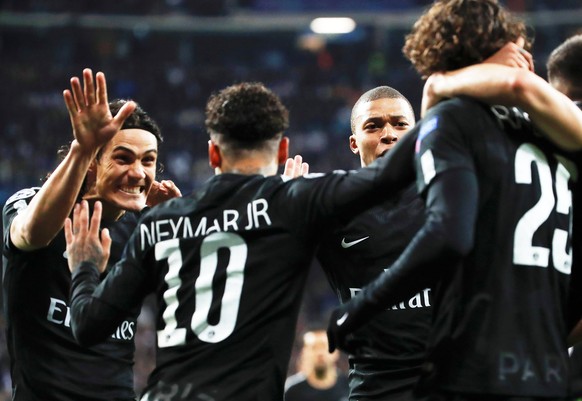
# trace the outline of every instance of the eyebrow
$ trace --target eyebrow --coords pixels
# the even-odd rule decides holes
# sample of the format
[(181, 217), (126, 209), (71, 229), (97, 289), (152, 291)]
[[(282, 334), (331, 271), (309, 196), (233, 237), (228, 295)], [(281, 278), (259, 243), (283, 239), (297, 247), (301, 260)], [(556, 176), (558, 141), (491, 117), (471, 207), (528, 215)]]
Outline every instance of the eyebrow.
[(363, 120), (362, 123), (370, 121), (384, 120), (388, 118), (388, 119), (401, 118), (408, 120), (410, 119), (405, 115), (403, 114), (382, 114), (384, 115), (376, 116), (371, 116)]
[[(117, 145), (112, 151), (112, 152), (119, 151), (123, 151), (128, 152), (133, 154), (137, 153), (135, 151), (126, 147), (122, 145)], [(155, 149), (150, 149), (148, 150), (147, 150), (143, 153), (153, 153), (157, 154), (159, 150)]]

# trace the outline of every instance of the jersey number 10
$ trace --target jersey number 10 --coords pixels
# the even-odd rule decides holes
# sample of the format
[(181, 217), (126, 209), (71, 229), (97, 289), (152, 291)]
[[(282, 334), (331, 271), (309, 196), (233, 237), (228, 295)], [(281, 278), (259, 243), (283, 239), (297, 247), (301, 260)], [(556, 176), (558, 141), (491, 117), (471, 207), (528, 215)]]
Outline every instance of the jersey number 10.
[[(202, 341), (210, 343), (218, 343), (231, 335), (235, 328), (244, 280), (244, 272), (247, 256), (247, 246), (243, 238), (237, 234), (226, 232), (217, 232), (209, 235), (202, 241), (200, 252), (200, 272), (195, 282), (195, 309), (190, 321), (190, 330)], [(166, 306), (162, 316), (166, 327), (158, 332), (158, 346), (162, 348), (185, 344), (186, 340), (187, 328), (177, 326), (176, 312), (179, 305), (177, 294), (182, 285), (182, 281), (179, 275), (183, 262), (178, 238), (156, 243), (155, 248), (155, 257), (158, 261), (167, 259), (169, 268), (165, 278), (168, 287), (163, 296)], [(226, 278), (224, 294), (220, 302), (220, 321), (212, 326), (208, 321), (213, 295), (213, 289), (212, 285), (218, 264), (218, 251), (221, 247), (229, 250), (230, 254), (229, 262), (226, 268)]]

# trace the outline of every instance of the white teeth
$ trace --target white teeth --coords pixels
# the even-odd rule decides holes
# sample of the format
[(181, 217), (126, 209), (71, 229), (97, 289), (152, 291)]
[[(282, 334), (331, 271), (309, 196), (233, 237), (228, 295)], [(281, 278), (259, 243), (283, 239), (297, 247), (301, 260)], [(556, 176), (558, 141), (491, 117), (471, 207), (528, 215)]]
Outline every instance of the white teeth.
[(139, 194), (141, 191), (141, 187), (121, 187), (121, 190), (124, 192), (132, 194)]

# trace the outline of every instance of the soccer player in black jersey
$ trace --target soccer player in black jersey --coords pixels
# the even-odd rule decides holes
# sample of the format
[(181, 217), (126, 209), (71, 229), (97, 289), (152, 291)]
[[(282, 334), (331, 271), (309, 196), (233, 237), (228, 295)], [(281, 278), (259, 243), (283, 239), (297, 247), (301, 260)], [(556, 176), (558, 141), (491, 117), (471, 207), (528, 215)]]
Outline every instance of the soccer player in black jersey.
[(299, 371), (295, 374), (288, 377), (285, 383), (285, 392), (284, 397), (285, 401), (348, 401), (349, 387), (347, 378), (338, 368), (337, 364), (339, 356), (339, 350), (329, 354), (326, 331), (322, 329), (314, 329), (304, 333), (302, 337), (303, 343), (298, 363)]
[[(424, 222), (424, 203), (418, 194), (412, 181), (407, 188), (398, 192), (380, 205), (369, 209), (348, 222), (341, 216), (331, 227), (330, 232), (323, 237), (317, 255), (332, 287), (342, 302), (347, 302), (365, 285), (375, 278), (392, 264), (406, 247)], [(420, 374), (420, 368), (425, 357), (426, 341), (432, 313), (431, 288), (425, 288), (409, 299), (389, 307), (354, 334), (352, 339), (362, 345), (359, 355), (349, 355), (350, 399), (362, 401), (373, 400), (411, 400), (413, 387)], [(414, 111), (408, 100), (399, 91), (387, 86), (381, 86), (369, 90), (360, 97), (353, 107), (351, 117), (352, 134), (349, 139), (350, 148), (354, 154), (358, 154), (363, 168), (384, 155), (415, 125)]]
[[(546, 63), (548, 79), (551, 85), (574, 101), (578, 106), (582, 108), (582, 34), (578, 34), (569, 38), (552, 51)], [(571, 356), (572, 378), (573, 382), (572, 387), (573, 396), (580, 400), (582, 396), (582, 345), (578, 344), (572, 348)]]
[[(147, 294), (154, 293), (157, 300), (157, 363), (141, 400), (282, 400), (285, 380), (305, 280), (318, 243), (327, 223), (338, 216), (350, 217), (379, 202), (395, 188), (400, 188), (413, 179), (413, 141), (401, 140), (397, 146), (409, 148), (400, 158), (387, 156), (358, 171), (309, 175), (288, 181), (277, 174), (278, 165), (286, 160), (289, 140), (283, 134), (288, 125), (288, 112), (275, 94), (259, 83), (241, 83), (222, 90), (210, 98), (206, 110), (206, 125), (210, 134), (209, 161), (217, 174), (191, 196), (171, 200), (145, 213), (127, 246), (125, 256), (99, 285), (99, 272), (104, 259), (95, 226), (98, 215), (96, 207), (90, 231), (86, 227), (88, 219), (85, 205), (74, 212), (73, 226), (67, 222), (69, 264), (73, 272), (73, 286), (71, 298), (71, 321), (76, 338), (83, 344), (89, 345), (109, 336), (125, 315), (139, 305)], [(108, 237), (105, 231), (103, 249), (107, 249)]]
[[(78, 198), (101, 201), (104, 206), (103, 225), (109, 228), (113, 242), (110, 261), (116, 261), (136, 224), (140, 210), (146, 206), (146, 198), (155, 179), (160, 132), (154, 121), (132, 101), (115, 101), (108, 105), (105, 76), (99, 72), (94, 79), (90, 69), (83, 71), (84, 88), (77, 77), (71, 79), (71, 89), (63, 93), (72, 123), (74, 136), (69, 152), (40, 188), (23, 189), (8, 199), (3, 210), (4, 237), (3, 256), (4, 267), (3, 284), (4, 305), (7, 319), (7, 343), (11, 361), (13, 401), (106, 401), (135, 399), (132, 370), (136, 313), (128, 311), (112, 335), (90, 348), (80, 347), (72, 335), (68, 303), (71, 278), (67, 263), (66, 245), (62, 227)], [(176, 191), (171, 183), (164, 183), (156, 193), (161, 198)]]
[[(365, 326), (353, 334), (352, 339), (361, 345), (360, 354), (350, 356), (350, 397), (360, 401), (389, 399), (393, 401), (413, 399), (413, 388), (420, 374), (420, 366), (424, 360), (427, 337), (432, 314), (431, 288), (426, 288), (410, 299), (388, 308)], [(424, 222), (424, 203), (417, 193), (415, 183), (411, 184), (408, 188), (396, 194), (383, 204), (366, 211), (349, 222), (337, 221), (331, 235), (325, 235), (318, 251), (318, 258), (341, 302), (346, 302), (363, 286), (375, 278), (396, 260)], [(351, 121), (350, 149), (359, 156), (363, 167), (387, 153), (408, 130), (414, 126), (415, 119), (412, 107), (406, 98), (392, 87), (380, 86), (363, 94), (353, 107)], [(530, 67), (531, 55), (511, 42), (483, 62)]]
[[(332, 314), (328, 330), (331, 346), (350, 347), (346, 334), (359, 326), (372, 314), (409, 296), (428, 284), (434, 284), (435, 314), (429, 338), (429, 349), (420, 384), (431, 400), (566, 399), (569, 388), (567, 344), (568, 334), (580, 316), (580, 302), (569, 304), (569, 298), (580, 291), (569, 291), (570, 282), (579, 279), (580, 261), (572, 256), (572, 250), (580, 246), (573, 211), (579, 167), (571, 152), (582, 149), (581, 116), (570, 101), (529, 70), (487, 64), (486, 69), (500, 69), (508, 74), (498, 76), (515, 96), (511, 101), (525, 110), (497, 105), (491, 106), (466, 97), (443, 101), (432, 108), (409, 135), (417, 137), (415, 152), (418, 187), (426, 202), (427, 220), (400, 258), (384, 273), (355, 297)], [(524, 25), (510, 16), (495, 0), (439, 0), (418, 20), (406, 41), (405, 53), (420, 73), (426, 76), (441, 71), (453, 70), (480, 62), (507, 42), (526, 36)]]

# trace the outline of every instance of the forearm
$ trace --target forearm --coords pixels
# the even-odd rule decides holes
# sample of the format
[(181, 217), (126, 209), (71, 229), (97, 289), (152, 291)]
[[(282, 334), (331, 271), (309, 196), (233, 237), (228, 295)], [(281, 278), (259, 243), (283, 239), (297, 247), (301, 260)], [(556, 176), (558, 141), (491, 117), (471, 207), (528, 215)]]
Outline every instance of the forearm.
[(470, 171), (459, 170), (438, 176), (432, 184), (427, 197), (427, 220), (423, 226), (394, 264), (361, 292), (359, 309), (379, 311), (409, 298), (424, 288), (432, 286), (436, 281), (446, 275), (446, 269), (453, 269), (473, 248), (473, 229), (477, 214), (478, 194), (476, 178)]
[(22, 250), (34, 250), (48, 245), (62, 228), (77, 199), (90, 164), (95, 157), (95, 153), (85, 153), (73, 142), (70, 152), (49, 177), (41, 189), (32, 200), (28, 207), (16, 216), (11, 225), (11, 240), (16, 247)]
[(556, 90), (543, 79), (532, 73), (524, 74), (518, 77), (515, 83), (516, 91), (518, 95), (518, 107), (527, 112), (532, 120), (551, 141), (561, 148), (568, 151), (578, 151), (582, 149), (582, 111), (567, 96)]
[(495, 64), (479, 64), (443, 74), (439, 74), (430, 78), (425, 87), (425, 93), (438, 99), (463, 95), (473, 97), (486, 103), (517, 107), (527, 112), (534, 123), (558, 146), (566, 150), (573, 151), (582, 149), (582, 111), (569, 99), (554, 88), (542, 78), (529, 71)]
[(74, 272), (72, 276), (71, 297), (71, 325), (75, 339), (83, 346), (89, 346), (103, 341), (114, 332), (118, 324), (122, 321), (125, 314), (121, 311), (109, 306), (93, 296), (97, 287), (98, 287), (100, 274), (96, 266), (88, 262), (83, 262)]

